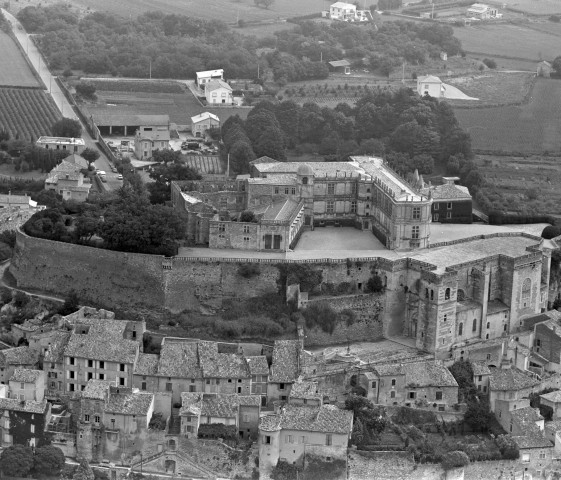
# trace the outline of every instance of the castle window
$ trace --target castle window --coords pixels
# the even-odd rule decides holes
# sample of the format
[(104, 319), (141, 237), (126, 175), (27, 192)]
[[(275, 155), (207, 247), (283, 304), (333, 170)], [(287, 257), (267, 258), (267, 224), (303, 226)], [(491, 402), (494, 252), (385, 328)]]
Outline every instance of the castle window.
[(225, 232), (225, 224), (221, 223), (220, 225), (219, 223), (218, 231), (221, 232)]
[(284, 193), (287, 195), (289, 194), (289, 187), (285, 187)]
[(328, 183), (327, 186), (327, 194), (329, 195), (333, 195), (335, 192), (335, 184), (333, 183)]
[(243, 233), (250, 233), (250, 227), (248, 225), (244, 225), (243, 228)]
[(448, 321), (447, 320), (447, 314), (444, 314), (443, 319), (444, 322)]
[(327, 201), (326, 204), (326, 213), (332, 215), (334, 212), (334, 201)]
[(411, 238), (414, 239), (419, 239), (420, 229), (420, 227), (418, 226), (414, 226), (412, 227)]
[(489, 339), (489, 334), (487, 333), (485, 338), (488, 339)]
[(474, 319), (473, 321), (472, 328), (472, 332), (476, 332), (477, 330), (477, 319)]
[(523, 283), (522, 288), (522, 293), (521, 302), (523, 307), (527, 307), (529, 303), (531, 295), (531, 280), (530, 278), (526, 278)]
[(308, 183), (308, 179), (307, 177), (303, 177), (302, 182), (303, 185), (307, 185)]
[(431, 288), (430, 295), (430, 299), (433, 300), (434, 300), (434, 292)]
[(434, 203), (433, 206), (433, 210), (437, 211), (438, 209), (439, 211), (439, 203)]
[(367, 188), (367, 193), (370, 193), (371, 191), (371, 189), (369, 188)]
[(487, 322), (486, 328), (489, 329), (490, 327), (490, 322)]
[(452, 209), (452, 202), (447, 202), (447, 209)]
[(392, 398), (395, 398), (395, 391), (392, 390), (390, 394), (391, 399)]
[(352, 195), (356, 195), (357, 189), (357, 184), (355, 183), (351, 183), (351, 193)]
[(460, 323), (458, 329), (458, 335), (461, 336), (463, 335), (463, 323)]
[(357, 203), (356, 201), (352, 201), (351, 204), (351, 213), (355, 213), (356, 215), (357, 211)]
[(419, 207), (414, 207), (412, 211), (412, 218), (417, 220), (420, 219), (421, 213), (421, 208)]
[(450, 288), (447, 288), (445, 291), (445, 300), (449, 300), (450, 298)]
[(244, 238), (243, 236), (243, 240), (245, 243), (249, 243), (250, 241), (250, 237), (245, 236)]
[(274, 188), (274, 194), (279, 194), (279, 188), (280, 187), (276, 186)]
[(227, 197), (223, 196), (224, 197), (220, 197), (220, 205), (225, 206), (227, 205)]
[(293, 187), (291, 189), (291, 194), (294, 195), (296, 194), (296, 189), (297, 188)]

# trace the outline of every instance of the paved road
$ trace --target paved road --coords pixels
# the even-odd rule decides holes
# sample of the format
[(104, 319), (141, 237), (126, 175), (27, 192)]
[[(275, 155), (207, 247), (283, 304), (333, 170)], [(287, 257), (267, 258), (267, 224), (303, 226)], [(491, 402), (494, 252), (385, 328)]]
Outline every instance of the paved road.
[(56, 82), (54, 77), (48, 69), (44, 59), (31, 39), (31, 35), (26, 32), (18, 20), (5, 9), (0, 9), (11, 25), (14, 33), (23, 50), (26, 54), (30, 62), (38, 73), (48, 91), (60, 112), (64, 117), (71, 118), (80, 122), (83, 130), (82, 137), (85, 141), (87, 147), (95, 149), (100, 153), (100, 157), (95, 163), (96, 168), (100, 170), (106, 171), (108, 181), (105, 185), (110, 189), (118, 189), (123, 183), (117, 180), (117, 174), (112, 172), (110, 166), (111, 165), (105, 154), (98, 148), (94, 139), (90, 136), (86, 127), (80, 120), (74, 111), (72, 107)]

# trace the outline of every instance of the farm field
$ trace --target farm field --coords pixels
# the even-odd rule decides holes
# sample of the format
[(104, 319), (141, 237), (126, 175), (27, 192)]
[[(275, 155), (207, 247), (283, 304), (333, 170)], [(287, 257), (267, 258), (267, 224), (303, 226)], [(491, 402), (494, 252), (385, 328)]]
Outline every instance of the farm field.
[(180, 14), (211, 20), (213, 19), (235, 24), (238, 17), (247, 22), (272, 20), (280, 18), (287, 18), (299, 15), (305, 15), (320, 11), (329, 4), (323, 0), (278, 0), (268, 9), (256, 7), (253, 0), (243, 0), (239, 2), (227, 0), (169, 0), (75, 0), (77, 4), (92, 10), (129, 17), (132, 11), (135, 15), (150, 11), (161, 11), (165, 13)]
[(454, 108), (455, 114), (462, 127), (471, 134), (473, 148), (478, 150), (511, 152), (515, 153), (528, 154), (550, 152), (561, 153), (561, 81), (553, 79), (538, 79), (531, 95), (529, 103), (523, 105), (473, 109)]
[(561, 190), (559, 186), (561, 182), (561, 159), (554, 157), (533, 156), (527, 157), (513, 157), (477, 155), (476, 162), (486, 181), (484, 191), (489, 198), (507, 211), (521, 211), (521, 213), (550, 214), (561, 214)]
[(24, 57), (12, 38), (6, 33), (0, 30), (0, 61), (4, 68), (0, 68), (0, 86), (33, 87), (41, 87), (41, 86)]
[(218, 115), (221, 122), (236, 114), (245, 119), (251, 109), (246, 107), (202, 107), (190, 92), (180, 93), (151, 93), (149, 96), (142, 92), (112, 91), (97, 91), (96, 94), (98, 98), (97, 103), (84, 105), (83, 109), (89, 112), (86, 116), (100, 114), (107, 115), (116, 114), (169, 114), (171, 122), (181, 125), (190, 125), (191, 117), (207, 111)]
[(505, 4), (509, 7), (517, 10), (537, 15), (549, 15), (557, 13), (561, 13), (561, 6), (558, 1), (552, 0), (504, 0), (503, 4)]
[(454, 27), (454, 34), (462, 43), (463, 49), (467, 52), (475, 52), (483, 56), (492, 57), (496, 55), (520, 59), (539, 61), (540, 58), (553, 59), (559, 54), (559, 39), (552, 35), (527, 28), (523, 25), (497, 24), (495, 25), (482, 25), (467, 27)]
[(51, 126), (62, 117), (55, 104), (45, 91), (36, 89), (0, 88), (0, 128), (6, 129), (14, 139), (19, 134), (19, 138), (29, 140), (36, 140), (39, 136), (51, 134)]

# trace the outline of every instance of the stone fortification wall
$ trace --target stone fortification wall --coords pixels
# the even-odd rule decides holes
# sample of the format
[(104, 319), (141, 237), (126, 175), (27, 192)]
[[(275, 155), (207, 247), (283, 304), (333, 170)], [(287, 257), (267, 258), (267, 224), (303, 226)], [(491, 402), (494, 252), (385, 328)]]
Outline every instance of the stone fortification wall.
[(133, 254), (100, 249), (30, 237), (23, 233), (18, 232), (10, 269), (19, 287), (54, 292), (61, 295), (67, 294), (74, 289), (84, 301), (125, 312), (130, 309), (139, 310), (143, 308), (152, 309), (162, 308), (165, 300), (162, 279), (162, 256)]

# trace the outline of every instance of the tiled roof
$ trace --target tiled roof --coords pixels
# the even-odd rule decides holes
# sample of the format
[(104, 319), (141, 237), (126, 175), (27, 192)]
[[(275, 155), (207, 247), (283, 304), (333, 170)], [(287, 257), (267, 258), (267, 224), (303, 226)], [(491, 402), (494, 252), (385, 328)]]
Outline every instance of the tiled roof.
[(375, 370), (379, 376), (397, 376), (404, 375), (405, 372), (402, 364), (388, 364), (384, 365), (376, 365)]
[(292, 220), (296, 216), (303, 206), (302, 202), (298, 202), (289, 198), (288, 197), (285, 201), (271, 203), (260, 218), (260, 222), (267, 222), (271, 221), (280, 222), (287, 222)]
[(490, 380), (490, 388), (493, 390), (503, 391), (514, 390), (519, 390), (536, 386), (540, 384), (540, 381), (535, 378), (530, 372), (520, 370), (517, 368), (514, 367), (505, 369), (497, 368), (491, 373)]
[(557, 390), (552, 392), (545, 394), (540, 395), (540, 397), (544, 399), (553, 403), (557, 403), (561, 402), (561, 390)]
[(189, 415), (200, 415), (201, 412), (203, 396), (202, 393), (181, 392), (181, 403), (182, 405), (179, 414), (180, 416)]
[(519, 426), (523, 427), (528, 428), (530, 424), (535, 425), (539, 421), (544, 420), (538, 409), (535, 409), (531, 407), (527, 407), (510, 411), (512, 419), (517, 422)]
[(43, 414), (47, 407), (47, 401), (45, 398), (42, 402), (32, 401), (21, 401), (17, 399), (0, 398), (0, 411), (4, 410), (13, 411), (17, 411), (30, 413)]
[(553, 444), (542, 435), (537, 433), (537, 432), (531, 434), (520, 436), (514, 436), (512, 437), (519, 449), (544, 448), (553, 448)]
[(37, 354), (27, 346), (22, 346), (20, 347), (11, 348), (1, 351), (0, 352), (0, 365), (33, 365), (38, 362)]
[(134, 375), (156, 375), (158, 370), (159, 359), (159, 355), (153, 354), (139, 353), (138, 359), (134, 368)]
[(486, 362), (482, 361), (477, 361), (475, 362), (471, 362), (472, 366), (473, 374), (477, 376), (482, 375), (490, 375), (491, 371), (487, 365)]
[(236, 417), (238, 414), (238, 408), (239, 404), (236, 395), (218, 395), (212, 396), (204, 395), (202, 404), (201, 415), (222, 418), (227, 418)]
[(199, 363), (197, 351), (197, 343), (193, 342), (171, 342), (165, 341), (160, 352), (160, 359), (157, 373), (161, 376), (181, 378), (202, 378), (202, 372)]
[(250, 378), (249, 368), (242, 354), (235, 354), (219, 353), (216, 342), (200, 341), (198, 347), (200, 364), (205, 378)]
[(72, 154), (64, 159), (65, 163), (66, 162), (72, 163), (84, 169), (88, 168), (89, 164), (88, 164), (87, 160), (78, 154)]
[(299, 166), (306, 165), (310, 167), (316, 176), (321, 177), (326, 175), (333, 176), (338, 175), (342, 177), (346, 174), (348, 177), (353, 176), (358, 177), (360, 170), (354, 162), (311, 162), (307, 163), (303, 162), (282, 162), (274, 161), (270, 163), (254, 163), (255, 168), (262, 173), (266, 173), (267, 177), (274, 178), (273, 174), (297, 174)]
[(467, 187), (459, 185), (451, 184), (447, 183), (442, 185), (426, 188), (421, 190), (423, 194), (428, 195), (431, 191), (433, 200), (437, 201), (454, 200), (470, 200), (472, 197)]
[(193, 123), (197, 123), (204, 120), (208, 119), (212, 119), (216, 121), (219, 121), (219, 117), (209, 112), (204, 112), (195, 116), (191, 117), (191, 122)]
[(548, 430), (550, 433), (555, 434), (558, 432), (561, 432), (561, 419), (551, 421), (545, 423), (545, 430)]
[(254, 406), (259, 407), (261, 404), (261, 396), (259, 395), (236, 395), (237, 399), (238, 402), (240, 406)]
[(298, 381), (293, 383), (289, 396), (289, 398), (312, 399), (320, 399), (323, 397), (318, 392), (318, 382), (308, 381)]
[(264, 431), (285, 430), (291, 430), (326, 433), (349, 434), (352, 428), (353, 412), (340, 409), (333, 405), (324, 405), (319, 407), (295, 406), (288, 404), (283, 409), (281, 413), (270, 416), (262, 417), (259, 428)]
[(281, 163), (279, 161), (267, 156), (262, 156), (248, 163), (250, 164), (248, 165), (268, 164), (273, 163)]
[(26, 383), (35, 383), (40, 376), (43, 375), (43, 371), (39, 370), (28, 369), (22, 368), (16, 368), (12, 376), (9, 380), (10, 381)]
[(89, 327), (88, 333), (73, 333), (65, 349), (64, 355), (67, 356), (130, 364), (134, 363), (139, 347), (139, 342), (123, 338), (124, 332), (128, 323), (122, 320), (90, 319), (80, 319), (76, 324), (75, 331), (79, 332), (81, 327), (85, 325)]
[(407, 384), (413, 384), (420, 387), (436, 386), (439, 387), (457, 387), (458, 385), (456, 381), (448, 369), (440, 363), (432, 361), (424, 362), (407, 363), (403, 365), (406, 377)]
[(151, 405), (153, 405), (154, 395), (150, 393), (111, 393), (111, 394), (104, 410), (106, 413), (110, 413), (128, 415), (147, 415)]
[(442, 83), (439, 77), (428, 75), (426, 76), (424, 76), (418, 77), (417, 83)]
[(298, 181), (296, 175), (288, 174), (277, 174), (272, 176), (264, 178), (261, 177), (249, 178), (247, 183), (252, 184), (261, 185), (263, 184), (278, 185), (297, 185)]
[(229, 84), (225, 82), (222, 80), (212, 80), (205, 84), (205, 91), (211, 92), (218, 89), (223, 88), (229, 91), (233, 91)]
[(269, 368), (266, 356), (247, 356), (246, 359), (249, 369), (250, 375), (269, 375)]
[(274, 346), (273, 353), (273, 357), (269, 379), (270, 382), (280, 383), (293, 382), (296, 380), (299, 375), (299, 364), (300, 342), (297, 340), (276, 340)]
[(82, 397), (85, 398), (103, 400), (106, 398), (107, 391), (111, 388), (109, 387), (115, 385), (115, 381), (102, 380), (98, 380), (90, 379), (87, 383), (82, 393)]
[(44, 358), (44, 362), (51, 363), (58, 363), (63, 361), (64, 355), (64, 351), (68, 342), (70, 338), (71, 332), (59, 331), (57, 332), (53, 332), (53, 336), (51, 338), (51, 342), (45, 354)]

